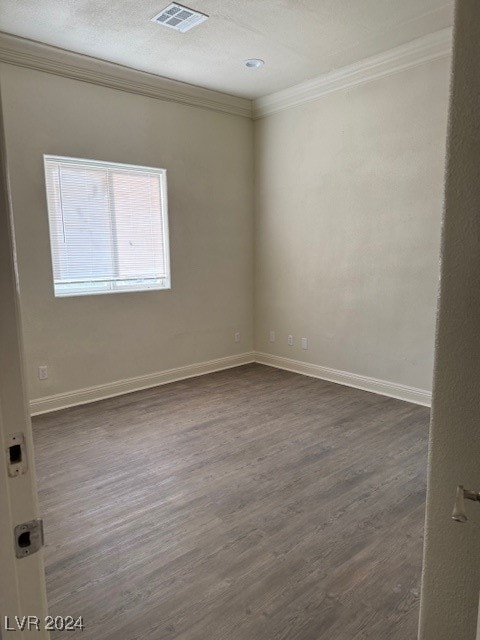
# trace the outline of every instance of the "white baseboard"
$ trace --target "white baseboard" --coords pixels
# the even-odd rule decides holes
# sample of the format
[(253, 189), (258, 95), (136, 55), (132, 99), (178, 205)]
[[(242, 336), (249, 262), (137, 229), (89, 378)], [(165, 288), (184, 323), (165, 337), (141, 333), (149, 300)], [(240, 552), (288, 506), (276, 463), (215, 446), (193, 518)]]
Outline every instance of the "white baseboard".
[(198, 376), (255, 362), (255, 352), (248, 352), (241, 354), (217, 359), (176, 368), (151, 374), (120, 380), (102, 385), (98, 385), (70, 392), (62, 393), (31, 400), (30, 405), (31, 415), (37, 415), (116, 396), (157, 386), (184, 379)]
[(258, 363), (329, 381), (386, 396), (429, 407), (431, 403), (431, 393), (425, 390), (374, 378), (298, 361), (292, 359), (259, 352), (255, 352), (255, 361)]
[(325, 380), (425, 406), (431, 406), (431, 393), (424, 390), (370, 377), (333, 369), (260, 352), (248, 352), (241, 354), (217, 359), (176, 368), (151, 374), (125, 379), (102, 385), (98, 385), (69, 392), (42, 397), (30, 401), (31, 415), (38, 415), (129, 393), (158, 386), (183, 379), (194, 377), (254, 362)]

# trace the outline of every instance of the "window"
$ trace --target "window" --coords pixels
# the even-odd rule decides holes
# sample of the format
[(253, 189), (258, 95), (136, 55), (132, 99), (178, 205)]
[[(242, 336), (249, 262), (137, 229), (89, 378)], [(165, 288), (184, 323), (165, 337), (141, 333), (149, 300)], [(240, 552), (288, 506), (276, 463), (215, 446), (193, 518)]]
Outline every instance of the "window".
[(45, 172), (55, 297), (170, 288), (167, 204), (166, 171), (161, 169), (54, 156), (44, 156)]

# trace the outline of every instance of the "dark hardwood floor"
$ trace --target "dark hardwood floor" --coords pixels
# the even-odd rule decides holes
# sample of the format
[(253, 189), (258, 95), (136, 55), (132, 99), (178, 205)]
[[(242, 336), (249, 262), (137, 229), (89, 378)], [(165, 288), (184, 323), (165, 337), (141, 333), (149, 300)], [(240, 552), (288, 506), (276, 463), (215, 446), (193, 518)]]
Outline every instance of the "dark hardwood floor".
[[(40, 506), (45, 520), (47, 586), (51, 614), (83, 616), (87, 629), (77, 635), (84, 640), (409, 640), (416, 638), (422, 548), (429, 409), (260, 365), (249, 365), (35, 418), (34, 427)], [(65, 632), (52, 635), (64, 639)]]

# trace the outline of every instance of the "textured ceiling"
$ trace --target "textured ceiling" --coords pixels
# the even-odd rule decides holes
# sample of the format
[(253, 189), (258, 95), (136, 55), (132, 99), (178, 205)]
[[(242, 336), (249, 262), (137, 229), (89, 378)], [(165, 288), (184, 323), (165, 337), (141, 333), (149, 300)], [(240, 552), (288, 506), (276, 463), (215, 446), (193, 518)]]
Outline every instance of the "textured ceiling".
[[(169, 0), (0, 0), (0, 30), (9, 33), (167, 77), (248, 98), (256, 98), (290, 86), (404, 43), (452, 24), (453, 3), (442, 0), (186, 0), (181, 3), (209, 15), (210, 19), (185, 34), (149, 22), (151, 18), (169, 4)], [(265, 59), (266, 64), (260, 71), (244, 68), (243, 60), (252, 57)]]

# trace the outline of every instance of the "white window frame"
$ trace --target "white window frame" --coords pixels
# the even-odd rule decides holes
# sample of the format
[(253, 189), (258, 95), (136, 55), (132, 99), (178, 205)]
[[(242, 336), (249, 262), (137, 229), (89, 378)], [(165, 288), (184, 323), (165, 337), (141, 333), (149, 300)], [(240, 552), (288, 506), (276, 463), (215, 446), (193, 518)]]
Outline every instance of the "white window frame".
[[(53, 280), (54, 297), (66, 297), (100, 295), (116, 293), (171, 290), (171, 271), (169, 241), (167, 170), (162, 168), (95, 160), (91, 159), (44, 154), (44, 171), (46, 192)], [(83, 166), (95, 166), (106, 169), (110, 167), (120, 170), (132, 171), (140, 173), (157, 173), (159, 178), (161, 195), (161, 204), (160, 211), (164, 243), (164, 256), (166, 273), (165, 277), (156, 278), (157, 282), (152, 282), (147, 278), (128, 279), (123, 282), (112, 280), (97, 280), (93, 278), (82, 282), (81, 286), (75, 287), (73, 281), (68, 283), (64, 280), (55, 280), (54, 259), (54, 240), (52, 231), (51, 206), (48, 195), (46, 166), (48, 160)], [(157, 280), (162, 280), (161, 284)]]

